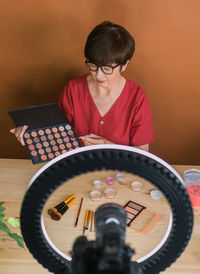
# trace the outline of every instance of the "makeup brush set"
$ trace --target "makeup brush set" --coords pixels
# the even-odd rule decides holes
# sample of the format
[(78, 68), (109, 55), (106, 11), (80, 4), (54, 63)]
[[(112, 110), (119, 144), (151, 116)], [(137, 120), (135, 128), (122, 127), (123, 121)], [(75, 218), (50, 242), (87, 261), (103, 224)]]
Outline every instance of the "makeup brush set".
[(70, 207), (76, 202), (76, 198), (74, 194), (71, 195), (65, 200), (56, 206), (48, 210), (48, 214), (50, 215), (53, 220), (57, 220), (57, 221), (61, 219), (61, 218)]
[[(51, 208), (47, 211), (53, 220), (59, 221), (69, 208), (76, 202), (76, 198), (74, 194), (71, 194), (67, 199), (60, 203), (56, 206), (52, 208)], [(91, 232), (94, 225), (94, 211), (90, 210), (86, 210), (85, 218), (84, 222), (83, 231), (83, 235), (87, 229), (88, 230)], [(78, 211), (74, 227), (77, 227), (80, 214), (82, 206), (83, 201), (83, 197), (82, 196)]]
[[(126, 210), (127, 218), (127, 226), (129, 227), (136, 232), (145, 235), (149, 233), (150, 231), (162, 217), (161, 215), (154, 212), (150, 210), (148, 210), (143, 206), (133, 201), (129, 201), (124, 207), (125, 212)], [(59, 221), (69, 208), (76, 202), (76, 198), (74, 194), (71, 194), (67, 199), (60, 203), (56, 206), (52, 208), (51, 208), (47, 211), (53, 220)], [(90, 210), (87, 209), (86, 211), (83, 228), (83, 233), (84, 235), (86, 230), (87, 230), (91, 232), (93, 228), (95, 232), (94, 211)], [(80, 203), (74, 227), (77, 227), (84, 198), (82, 196)]]

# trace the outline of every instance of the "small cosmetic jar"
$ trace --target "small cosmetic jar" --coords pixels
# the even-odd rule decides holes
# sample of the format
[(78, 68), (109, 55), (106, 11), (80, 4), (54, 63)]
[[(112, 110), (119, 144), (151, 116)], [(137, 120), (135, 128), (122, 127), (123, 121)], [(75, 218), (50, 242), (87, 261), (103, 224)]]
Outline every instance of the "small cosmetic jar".
[(114, 179), (113, 177), (107, 177), (106, 179), (106, 183), (109, 185), (113, 185), (115, 180)]
[(137, 192), (141, 191), (143, 187), (142, 183), (137, 181), (133, 181), (131, 184), (131, 188), (132, 190)]
[(98, 180), (94, 180), (96, 181), (93, 181), (93, 186), (96, 188), (101, 188), (102, 186), (102, 181)]
[(107, 188), (104, 190), (104, 194), (105, 198), (111, 199), (115, 198), (115, 197), (117, 193), (115, 189), (113, 188)]
[(94, 190), (95, 191), (91, 191), (89, 194), (90, 199), (93, 201), (100, 201), (102, 197), (102, 195), (100, 191)]
[(119, 182), (123, 182), (124, 180), (124, 175), (120, 173), (116, 174), (116, 180)]
[(164, 195), (161, 191), (157, 190), (151, 190), (150, 193), (152, 199), (157, 200), (164, 196)]

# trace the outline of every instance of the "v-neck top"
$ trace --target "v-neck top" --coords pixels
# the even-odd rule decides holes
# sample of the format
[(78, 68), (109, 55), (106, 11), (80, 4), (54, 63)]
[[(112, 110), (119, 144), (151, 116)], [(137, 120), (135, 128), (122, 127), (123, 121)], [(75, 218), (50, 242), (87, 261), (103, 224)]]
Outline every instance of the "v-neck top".
[(73, 126), (77, 136), (84, 136), (92, 133), (102, 137), (116, 144), (128, 145), (133, 146), (138, 146), (151, 143), (154, 139), (154, 135), (151, 109), (149, 101), (143, 89), (136, 83), (127, 79), (124, 87), (118, 98), (104, 116), (101, 116), (99, 111), (92, 97), (88, 86), (87, 75), (74, 79), (68, 82), (65, 87), (59, 98), (59, 106)]

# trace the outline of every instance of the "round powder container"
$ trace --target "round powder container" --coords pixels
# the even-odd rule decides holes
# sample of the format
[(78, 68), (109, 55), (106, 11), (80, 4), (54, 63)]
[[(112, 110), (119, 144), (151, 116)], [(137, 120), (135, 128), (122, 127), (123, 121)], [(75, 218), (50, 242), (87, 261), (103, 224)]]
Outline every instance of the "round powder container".
[(100, 201), (102, 197), (102, 195), (100, 191), (94, 190), (95, 191), (91, 191), (89, 194), (90, 199), (93, 201)]
[(141, 191), (143, 187), (142, 183), (137, 181), (133, 181), (131, 184), (131, 188), (132, 190), (137, 192)]
[(115, 197), (117, 193), (115, 189), (113, 188), (106, 188), (104, 191), (104, 196), (109, 199), (111, 199), (115, 198)]
[(120, 182), (123, 182), (124, 180), (124, 175), (120, 173), (116, 174), (116, 180)]
[(102, 186), (102, 182), (100, 180), (97, 180), (93, 181), (93, 186), (96, 188), (101, 188)]
[(158, 190), (152, 190), (151, 189), (150, 194), (152, 198), (152, 199), (157, 200), (161, 198), (161, 197), (165, 195), (160, 191)]
[(106, 183), (109, 185), (113, 185), (114, 183), (114, 178), (112, 177), (107, 177), (106, 179)]

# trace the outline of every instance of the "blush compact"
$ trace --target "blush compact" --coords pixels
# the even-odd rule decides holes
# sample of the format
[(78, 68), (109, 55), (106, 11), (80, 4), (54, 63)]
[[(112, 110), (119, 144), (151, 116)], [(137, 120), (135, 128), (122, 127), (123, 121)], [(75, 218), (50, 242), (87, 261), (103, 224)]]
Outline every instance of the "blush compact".
[(71, 124), (56, 103), (34, 106), (13, 110), (8, 111), (10, 116), (17, 127), (25, 125), (28, 125), (28, 127), (24, 134), (24, 141), (30, 157), (33, 163), (36, 164), (48, 161), (66, 152), (80, 147), (81, 145), (77, 136)]

